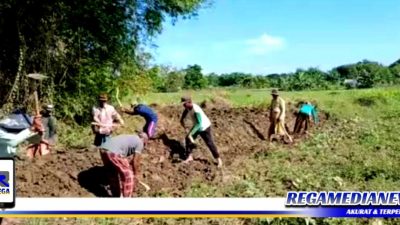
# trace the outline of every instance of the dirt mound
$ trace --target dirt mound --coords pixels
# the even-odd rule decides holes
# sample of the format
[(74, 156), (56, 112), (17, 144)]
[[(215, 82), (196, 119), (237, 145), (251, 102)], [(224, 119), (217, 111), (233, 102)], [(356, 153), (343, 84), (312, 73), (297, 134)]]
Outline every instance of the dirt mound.
[[(182, 106), (169, 106), (157, 109), (161, 117), (160, 126), (165, 133), (157, 139), (150, 142), (146, 149), (147, 154), (143, 154), (142, 170), (145, 182), (151, 186), (151, 190), (145, 194), (143, 187), (139, 187), (138, 196), (168, 196), (175, 197), (184, 196), (194, 180), (206, 183), (219, 183), (224, 182), (222, 172), (216, 168), (212, 158), (202, 140), (198, 139), (199, 146), (194, 153), (195, 161), (190, 165), (178, 163), (184, 149), (182, 145), (186, 133), (180, 126), (179, 121), (182, 111)], [(99, 154), (96, 150), (87, 150), (66, 149), (34, 161), (18, 160), (16, 166), (17, 195), (21, 197), (39, 197), (55, 196), (59, 197), (96, 196), (108, 196), (105, 190), (106, 176)], [(269, 124), (268, 119), (268, 110), (260, 108), (232, 108), (228, 107), (220, 108), (208, 108), (204, 110), (213, 122), (212, 132), (224, 163), (225, 174), (233, 171), (250, 156), (266, 149), (265, 141)], [(159, 162), (160, 156), (171, 151), (175, 154), (174, 158)], [(295, 120), (292, 112), (287, 114), (287, 125), (292, 128)], [(320, 120), (322, 124), (326, 117), (320, 113)]]

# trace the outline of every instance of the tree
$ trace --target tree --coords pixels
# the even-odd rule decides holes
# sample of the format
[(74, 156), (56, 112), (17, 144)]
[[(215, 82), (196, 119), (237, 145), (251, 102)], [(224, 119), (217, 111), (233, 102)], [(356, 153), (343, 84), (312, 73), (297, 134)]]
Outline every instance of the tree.
[(189, 65), (185, 70), (185, 75), (184, 88), (189, 89), (199, 89), (203, 88), (207, 86), (207, 81), (203, 76), (202, 72), (200, 71), (202, 70), (201, 66), (197, 65)]
[(185, 79), (184, 73), (180, 71), (171, 71), (173, 72), (169, 72), (165, 80), (165, 91), (168, 92), (176, 92), (181, 91), (184, 85)]
[(396, 76), (395, 77), (398, 81), (400, 78), (400, 65), (397, 65), (395, 66), (390, 69), (392, 74), (394, 75), (392, 76)]
[[(143, 77), (142, 71), (147, 69), (148, 55), (140, 50), (139, 46), (146, 43), (149, 37), (159, 34), (162, 30), (162, 24), (166, 17), (171, 17), (174, 23), (178, 18), (189, 18), (196, 15), (199, 8), (206, 3), (206, 0), (141, 0), (134, 1), (128, 0), (115, 1), (111, 0), (94, 0), (90, 1), (68, 0), (21, 1), (13, 0), (5, 0), (0, 3), (0, 35), (3, 39), (0, 43), (0, 78), (3, 83), (0, 93), (0, 103), (13, 101), (22, 102), (29, 91), (29, 82), (24, 74), (32, 72), (44, 73), (50, 77), (46, 84), (49, 90), (42, 90), (41, 94), (50, 98), (55, 92), (49, 94), (50, 90), (56, 90), (58, 96), (62, 96), (62, 100), (70, 99), (75, 105), (59, 103), (57, 107), (68, 107), (73, 108), (78, 103), (85, 107), (89, 107), (91, 94), (99, 92), (104, 82), (111, 85), (104, 89), (109, 90), (122, 83), (116, 80), (122, 77), (132, 80)], [(115, 75), (114, 71), (122, 71), (123, 66), (131, 68), (123, 70), (130, 74)], [(116, 81), (108, 83), (108, 79)], [(81, 101), (74, 101), (79, 97)]]
[(218, 87), (219, 85), (219, 76), (215, 73), (211, 73), (206, 76), (207, 82), (210, 87)]

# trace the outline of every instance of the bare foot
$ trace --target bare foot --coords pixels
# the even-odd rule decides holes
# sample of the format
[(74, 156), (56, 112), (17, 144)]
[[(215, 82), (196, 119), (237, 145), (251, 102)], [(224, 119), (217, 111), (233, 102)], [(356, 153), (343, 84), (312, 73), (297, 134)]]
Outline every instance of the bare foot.
[(191, 155), (184, 161), (182, 162), (186, 164), (188, 163), (192, 161), (193, 161), (193, 157)]

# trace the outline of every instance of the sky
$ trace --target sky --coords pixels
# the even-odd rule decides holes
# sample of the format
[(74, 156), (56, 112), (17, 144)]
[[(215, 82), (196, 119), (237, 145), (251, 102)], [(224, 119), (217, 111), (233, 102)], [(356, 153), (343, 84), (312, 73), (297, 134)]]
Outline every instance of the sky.
[(364, 59), (375, 61), (388, 65), (400, 58), (400, 0), (214, 0), (212, 6), (200, 10), (199, 15), (195, 18), (187, 20), (180, 20), (174, 25), (169, 21), (165, 21), (163, 32), (152, 41), (157, 47), (148, 49), (154, 56), (154, 63), (167, 65), (179, 69), (195, 64), (201, 65), (204, 74), (213, 72), (219, 73), (241, 72), (259, 74), (264, 74), (292, 72), (299, 68), (316, 67), (325, 71), (344, 64), (355, 63)]

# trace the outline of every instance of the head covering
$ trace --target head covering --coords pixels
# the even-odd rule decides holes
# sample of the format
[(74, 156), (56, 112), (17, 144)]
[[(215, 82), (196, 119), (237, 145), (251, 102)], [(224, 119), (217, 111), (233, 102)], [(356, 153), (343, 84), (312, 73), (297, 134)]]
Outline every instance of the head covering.
[(99, 100), (102, 101), (107, 101), (108, 99), (108, 98), (107, 94), (103, 93), (99, 95)]
[(279, 94), (277, 89), (273, 89), (271, 92), (271, 95), (275, 95), (278, 96)]
[(182, 98), (181, 96), (181, 102), (183, 103), (186, 102), (184, 103), (188, 102), (191, 102), (192, 101), (191, 97), (187, 96), (183, 96)]
[(46, 111), (51, 112), (53, 111), (54, 107), (52, 104), (49, 104), (44, 107)]

